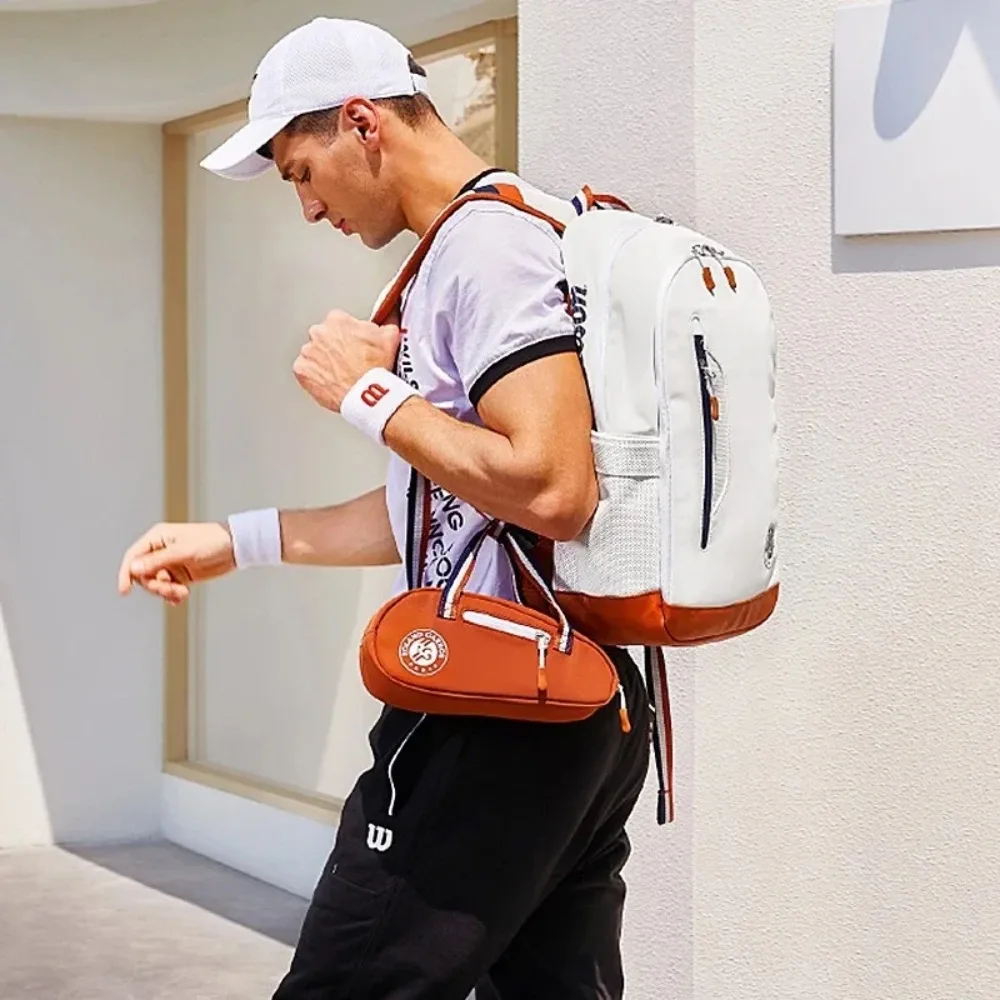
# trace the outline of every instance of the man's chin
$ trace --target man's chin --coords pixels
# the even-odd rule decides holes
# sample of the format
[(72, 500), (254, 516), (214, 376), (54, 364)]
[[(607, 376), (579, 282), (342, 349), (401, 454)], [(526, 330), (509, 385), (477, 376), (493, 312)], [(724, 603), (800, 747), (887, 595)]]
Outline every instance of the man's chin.
[(373, 250), (381, 250), (392, 242), (392, 238), (385, 239), (384, 237), (374, 236), (370, 234), (358, 233), (357, 235), (366, 248)]

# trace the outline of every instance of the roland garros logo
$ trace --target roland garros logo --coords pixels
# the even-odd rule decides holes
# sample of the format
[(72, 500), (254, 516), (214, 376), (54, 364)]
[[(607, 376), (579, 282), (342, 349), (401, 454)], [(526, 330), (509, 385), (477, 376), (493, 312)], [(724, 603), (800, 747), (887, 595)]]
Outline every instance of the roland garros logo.
[(429, 629), (413, 630), (402, 640), (399, 649), (399, 659), (406, 670), (417, 676), (426, 677), (432, 676), (442, 670), (448, 660), (448, 647), (444, 639), (435, 631)]

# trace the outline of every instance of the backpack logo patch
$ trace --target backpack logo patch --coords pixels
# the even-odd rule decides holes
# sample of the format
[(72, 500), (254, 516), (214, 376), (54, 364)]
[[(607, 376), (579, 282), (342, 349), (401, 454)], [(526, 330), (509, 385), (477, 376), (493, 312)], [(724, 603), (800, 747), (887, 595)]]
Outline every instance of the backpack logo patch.
[(764, 564), (766, 569), (770, 570), (774, 563), (775, 558), (776, 542), (775, 538), (776, 534), (776, 524), (772, 523), (769, 527), (765, 541), (764, 552)]
[(449, 652), (447, 644), (441, 635), (430, 629), (420, 629), (412, 631), (406, 635), (400, 644), (399, 651), (400, 662), (407, 671), (417, 676), (426, 677), (433, 676), (442, 670), (447, 663)]

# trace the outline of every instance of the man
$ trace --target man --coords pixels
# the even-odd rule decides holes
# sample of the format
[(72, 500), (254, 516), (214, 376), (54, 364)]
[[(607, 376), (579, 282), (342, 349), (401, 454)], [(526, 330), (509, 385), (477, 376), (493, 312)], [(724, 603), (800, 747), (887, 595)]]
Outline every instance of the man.
[[(320, 877), (289, 972), (274, 999), (462, 1000), (478, 985), (479, 996), (506, 1000), (619, 998), (624, 994), (619, 944), (624, 888), (620, 873), (630, 850), (624, 827), (645, 779), (648, 750), (648, 706), (640, 675), (625, 651), (608, 650), (621, 676), (633, 727), (625, 736), (614, 703), (582, 723), (550, 725), (477, 718), (421, 716), (386, 707), (370, 736), (374, 762), (348, 798), (329, 863)], [(158, 525), (132, 546), (123, 560), (119, 589), (126, 593), (134, 583), (174, 604), (187, 599), (191, 585), (249, 565), (280, 563), (345, 566), (397, 564), (407, 542), (407, 489), (412, 467), (437, 485), (434, 512), (456, 553), (489, 515), (550, 539), (572, 539), (587, 525), (597, 503), (588, 394), (564, 297), (559, 238), (548, 224), (506, 204), (476, 201), (447, 219), (405, 297), (399, 326), (377, 326), (336, 311), (312, 328), (293, 369), (299, 382), (321, 406), (344, 416), (392, 451), (387, 486), (342, 505), (315, 510), (243, 512), (220, 524)], [(263, 59), (253, 82), (248, 123), (202, 164), (222, 176), (248, 178), (274, 166), (296, 188), (307, 221), (325, 221), (377, 250), (408, 229), (421, 236), (459, 193), (502, 181), (529, 190), (521, 179), (491, 170), (437, 118), (422, 71), (402, 44), (372, 25), (319, 18), (283, 38)], [(497, 547), (488, 545), (468, 589), (510, 598), (510, 571)], [(424, 585), (440, 586), (448, 572), (432, 556), (424, 568)]]

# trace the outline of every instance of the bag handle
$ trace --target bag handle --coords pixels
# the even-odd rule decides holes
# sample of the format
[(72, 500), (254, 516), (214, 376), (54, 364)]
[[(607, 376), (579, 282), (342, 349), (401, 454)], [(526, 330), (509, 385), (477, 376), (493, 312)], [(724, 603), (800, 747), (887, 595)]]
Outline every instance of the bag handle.
[(572, 646), (572, 627), (548, 586), (535, 569), (521, 547), (503, 522), (492, 520), (470, 540), (444, 588), (438, 605), (438, 616), (451, 621), (456, 617), (458, 603), (470, 579), (478, 556), (487, 537), (493, 538), (505, 551), (512, 564), (516, 562), (532, 579), (539, 588), (552, 608), (559, 627), (559, 635), (556, 646), (560, 653), (570, 653)]

